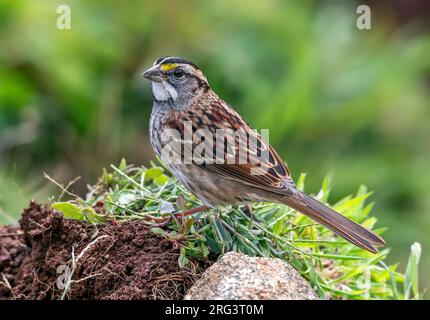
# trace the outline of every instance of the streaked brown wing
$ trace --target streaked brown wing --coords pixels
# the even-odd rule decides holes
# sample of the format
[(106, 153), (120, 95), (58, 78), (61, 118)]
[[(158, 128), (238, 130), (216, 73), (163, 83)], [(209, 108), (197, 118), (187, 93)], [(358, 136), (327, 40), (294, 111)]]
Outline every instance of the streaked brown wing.
[[(224, 164), (213, 163), (213, 164), (203, 163), (201, 167), (217, 175), (262, 189), (282, 194), (286, 194), (290, 193), (291, 188), (295, 188), (288, 169), (284, 162), (273, 148), (263, 140), (261, 136), (246, 123), (233, 109), (223, 102), (214, 101), (211, 105), (205, 107), (203, 113), (203, 117), (209, 119), (212, 126), (205, 127), (213, 132), (217, 129), (231, 129), (237, 133), (240, 129), (249, 137), (253, 136), (252, 143), (242, 144), (237, 135), (230, 138), (236, 142), (234, 150), (236, 155), (232, 156), (232, 149), (224, 148)], [(196, 121), (192, 120), (193, 124), (196, 123), (196, 128), (202, 127), (202, 123), (200, 119)], [(234, 157), (234, 163), (228, 162), (227, 157)], [(246, 161), (238, 156), (246, 153)]]
[[(274, 192), (284, 195), (289, 194), (295, 186), (290, 176), (289, 170), (283, 161), (273, 148), (263, 140), (261, 136), (244, 121), (241, 116), (223, 101), (214, 95), (208, 97), (196, 105), (185, 111), (171, 112), (165, 122), (166, 127), (180, 132), (182, 139), (189, 134), (193, 135), (200, 129), (209, 130), (212, 134), (212, 154), (209, 158), (214, 160), (217, 144), (223, 149), (224, 162), (218, 164), (213, 161), (208, 161), (197, 163), (193, 154), (193, 163), (214, 174), (265, 190)], [(216, 141), (218, 129), (228, 129), (223, 131), (226, 139), (235, 142), (233, 148), (230, 144), (224, 145), (224, 141)], [(245, 139), (245, 143), (236, 135), (240, 130), (247, 137), (253, 137), (253, 139)], [(187, 147), (182, 149), (182, 156), (189, 155), (186, 151)], [(193, 151), (199, 143), (193, 140)], [(184, 125), (191, 122), (192, 127)], [(254, 143), (246, 143), (250, 140)]]
[(241, 163), (237, 162), (232, 164), (227, 163), (221, 164), (202, 164), (201, 167), (213, 173), (228, 179), (232, 179), (245, 184), (284, 195), (290, 193), (295, 186), (290, 176), (288, 169), (282, 160), (273, 148), (263, 141), (262, 148), (267, 150), (268, 156), (258, 157), (258, 160), (246, 163)]

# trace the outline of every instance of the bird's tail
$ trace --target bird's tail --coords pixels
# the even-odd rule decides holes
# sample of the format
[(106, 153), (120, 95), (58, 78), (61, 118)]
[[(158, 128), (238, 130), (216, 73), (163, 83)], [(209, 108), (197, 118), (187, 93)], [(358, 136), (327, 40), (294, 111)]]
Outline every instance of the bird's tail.
[(377, 246), (385, 246), (385, 242), (382, 238), (371, 231), (352, 221), (303, 192), (297, 191), (299, 193), (292, 196), (284, 196), (281, 201), (289, 206), (306, 215), (317, 222), (327, 227), (340, 236), (359, 247), (367, 250), (373, 253), (378, 253)]

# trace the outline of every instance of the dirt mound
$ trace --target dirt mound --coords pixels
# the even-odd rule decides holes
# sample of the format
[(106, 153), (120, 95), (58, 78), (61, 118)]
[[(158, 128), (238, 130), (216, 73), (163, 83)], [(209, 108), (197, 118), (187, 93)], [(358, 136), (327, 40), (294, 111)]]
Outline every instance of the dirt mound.
[(153, 234), (143, 221), (132, 221), (119, 224), (113, 223), (96, 227), (79, 221), (63, 219), (62, 214), (46, 206), (42, 206), (32, 202), (29, 208), (25, 209), (19, 226), (0, 226), (0, 299), (18, 298), (23, 299), (181, 299), (187, 290), (197, 279), (207, 266), (205, 262), (194, 262), (181, 270), (178, 264), (179, 250), (164, 238)]

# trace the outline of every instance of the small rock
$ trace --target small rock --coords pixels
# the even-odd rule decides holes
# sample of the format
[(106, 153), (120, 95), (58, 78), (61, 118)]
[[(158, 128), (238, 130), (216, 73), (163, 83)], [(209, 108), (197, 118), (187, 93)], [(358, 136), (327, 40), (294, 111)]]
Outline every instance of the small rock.
[(233, 300), (314, 300), (318, 299), (314, 291), (311, 287), (299, 274), (296, 270), (283, 260), (272, 258), (252, 257), (237, 253), (229, 252), (224, 255), (220, 260), (207, 269), (199, 280), (190, 289), (184, 299), (187, 300), (216, 300), (220, 299)]

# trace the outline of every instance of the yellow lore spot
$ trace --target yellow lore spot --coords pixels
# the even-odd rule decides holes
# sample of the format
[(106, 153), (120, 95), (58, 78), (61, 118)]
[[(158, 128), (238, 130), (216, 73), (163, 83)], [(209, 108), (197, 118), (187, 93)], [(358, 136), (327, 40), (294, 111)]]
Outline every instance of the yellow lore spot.
[(171, 63), (165, 63), (167, 64), (162, 64), (160, 68), (161, 68), (162, 71), (167, 72), (177, 67), (177, 64)]

